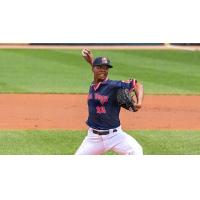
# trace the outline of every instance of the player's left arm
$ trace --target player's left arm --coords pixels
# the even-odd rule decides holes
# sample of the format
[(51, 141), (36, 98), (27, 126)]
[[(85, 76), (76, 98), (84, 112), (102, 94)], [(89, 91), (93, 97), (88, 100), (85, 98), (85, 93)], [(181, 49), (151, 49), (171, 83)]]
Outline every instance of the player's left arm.
[(144, 89), (142, 84), (138, 82), (135, 83), (134, 91), (136, 98), (137, 101), (135, 106), (136, 106), (137, 109), (140, 109), (142, 107), (142, 103), (144, 96)]

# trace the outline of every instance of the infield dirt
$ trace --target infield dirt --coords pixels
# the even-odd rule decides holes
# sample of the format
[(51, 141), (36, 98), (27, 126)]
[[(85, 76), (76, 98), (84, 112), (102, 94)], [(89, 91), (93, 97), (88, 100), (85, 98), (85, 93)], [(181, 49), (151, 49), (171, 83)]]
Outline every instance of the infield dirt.
[[(40, 130), (47, 129), (82, 130), (86, 130), (87, 128), (85, 122), (87, 118), (87, 95), (54, 94), (0, 94), (0, 130), (21, 129), (25, 130), (28, 129), (36, 129)], [(200, 130), (200, 96), (151, 95), (145, 95), (143, 106), (139, 112), (135, 113), (130, 112), (123, 109), (120, 115), (123, 129), (128, 130)], [(86, 48), (97, 49), (174, 49), (187, 50), (191, 51), (200, 50), (200, 46), (187, 46), (187, 47), (167, 45), (163, 46), (101, 46), (88, 46)], [(30, 48), (41, 49), (45, 48), (72, 49), (81, 49), (87, 46), (61, 46), (38, 45), (34, 46), (25, 44), (1, 44), (0, 48)]]
[[(85, 122), (87, 118), (87, 95), (57, 94), (0, 94), (0, 129), (3, 130), (18, 129), (22, 130), (31, 129), (44, 130), (51, 129), (74, 130), (86, 130), (87, 128)], [(163, 95), (146, 95), (144, 99), (143, 106), (139, 112), (133, 113), (122, 109), (120, 116), (123, 129), (128, 130), (200, 130), (200, 96), (179, 96), (169, 95), (171, 96)]]

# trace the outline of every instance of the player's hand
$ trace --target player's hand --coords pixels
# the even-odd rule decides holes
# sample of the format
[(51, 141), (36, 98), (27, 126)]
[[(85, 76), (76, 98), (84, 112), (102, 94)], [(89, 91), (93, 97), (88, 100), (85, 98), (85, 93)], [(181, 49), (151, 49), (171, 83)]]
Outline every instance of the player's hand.
[(141, 109), (142, 105), (137, 103), (136, 102), (135, 106), (137, 110)]
[(82, 53), (83, 58), (91, 65), (92, 65), (93, 60), (93, 56), (91, 51), (88, 49), (84, 48), (81, 53)]
[(91, 51), (88, 49), (84, 48), (82, 51), (82, 56), (84, 56), (82, 57), (87, 56), (91, 54)]

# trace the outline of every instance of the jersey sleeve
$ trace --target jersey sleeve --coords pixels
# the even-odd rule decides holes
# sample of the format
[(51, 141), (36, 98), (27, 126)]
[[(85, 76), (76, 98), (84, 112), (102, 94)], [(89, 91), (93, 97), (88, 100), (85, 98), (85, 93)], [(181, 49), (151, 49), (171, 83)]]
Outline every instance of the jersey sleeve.
[(121, 88), (122, 89), (128, 89), (130, 92), (133, 91), (137, 82), (137, 80), (135, 79), (129, 79), (131, 80), (123, 81), (114, 81), (112, 85), (114, 86), (112, 87), (115, 87), (119, 89)]

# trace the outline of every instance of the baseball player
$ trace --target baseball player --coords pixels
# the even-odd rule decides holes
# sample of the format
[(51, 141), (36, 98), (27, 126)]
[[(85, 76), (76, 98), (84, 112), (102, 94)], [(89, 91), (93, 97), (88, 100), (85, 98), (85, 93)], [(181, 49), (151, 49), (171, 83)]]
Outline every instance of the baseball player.
[(134, 91), (137, 100), (135, 106), (136, 110), (139, 110), (141, 108), (143, 97), (143, 86), (138, 82), (134, 79), (127, 81), (121, 81), (109, 80), (108, 75), (109, 69), (113, 67), (109, 59), (105, 57), (98, 57), (94, 59), (91, 51), (87, 49), (82, 49), (82, 55), (88, 63), (92, 66), (92, 70), (94, 77), (94, 79), (90, 86), (88, 97), (88, 109), (89, 115), (86, 124), (89, 126), (87, 135), (78, 149), (75, 154), (78, 155), (99, 155), (104, 153), (109, 150), (111, 150), (121, 155), (143, 155), (143, 150), (140, 144), (132, 137), (123, 131), (121, 127), (119, 116), (120, 110), (121, 108), (117, 101), (117, 91), (120, 89), (127, 89), (130, 91)]

